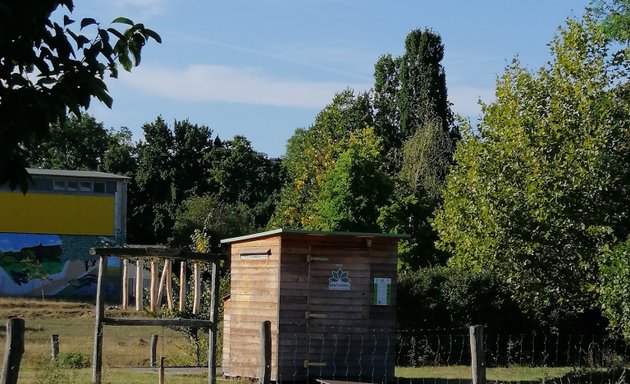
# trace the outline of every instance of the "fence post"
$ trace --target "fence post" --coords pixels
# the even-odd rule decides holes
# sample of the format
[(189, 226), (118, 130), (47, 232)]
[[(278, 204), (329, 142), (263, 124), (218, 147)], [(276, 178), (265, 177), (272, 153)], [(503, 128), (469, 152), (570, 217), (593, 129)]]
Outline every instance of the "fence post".
[(158, 340), (158, 336), (157, 334), (153, 334), (151, 338), (150, 349), (150, 367), (155, 367), (156, 365), (156, 355)]
[(12, 318), (7, 321), (6, 332), (6, 338), (4, 359), (2, 373), (2, 384), (16, 384), (18, 380), (19, 370), (22, 356), (24, 352), (24, 339), (25, 323), (23, 319), (17, 318)]
[(93, 357), (92, 368), (92, 384), (101, 384), (102, 380), (102, 357), (103, 335), (103, 320), (105, 316), (105, 297), (106, 295), (105, 288), (107, 273), (107, 256), (100, 256), (99, 261), (97, 286), (96, 299), (95, 324)]
[(159, 384), (163, 384), (165, 383), (165, 379), (164, 374), (165, 376), (164, 367), (164, 356), (161, 356), (160, 359), (159, 372), (159, 376), (158, 380)]
[(271, 321), (265, 321), (261, 323), (260, 342), (260, 363), (259, 384), (270, 384), (271, 359)]
[(476, 325), (474, 326), (470, 326), (470, 337), (471, 359), (472, 380), (472, 384), (485, 384), (486, 380), (485, 359), (485, 355), (483, 337), (483, 325)]
[(56, 361), (59, 353), (59, 335), (57, 334), (52, 334), (51, 337), (51, 359), (52, 361)]
[(217, 384), (216, 378), (217, 346), (218, 337), (217, 330), (217, 324), (219, 304), (220, 276), (219, 271), (219, 261), (212, 262), (212, 276), (210, 302), (210, 320), (212, 324), (209, 330), (208, 355), (208, 384)]

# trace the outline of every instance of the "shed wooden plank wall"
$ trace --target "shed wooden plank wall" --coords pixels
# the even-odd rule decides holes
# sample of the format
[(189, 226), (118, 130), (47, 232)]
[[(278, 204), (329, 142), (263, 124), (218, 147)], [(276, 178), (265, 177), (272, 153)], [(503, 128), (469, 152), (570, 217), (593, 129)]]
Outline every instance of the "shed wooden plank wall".
[(222, 361), (221, 366), (223, 373), (229, 373), (230, 355), (230, 349), (231, 345), (230, 336), (231, 323), (230, 306), (231, 302), (229, 298), (224, 301), (223, 318), (223, 342)]
[[(395, 305), (379, 306), (372, 305), (373, 295), (373, 278), (378, 277), (392, 278), (392, 305), (396, 301), (396, 239), (380, 237), (371, 238), (369, 247), (367, 238), (359, 237), (331, 236), (284, 234), (282, 240), (280, 303), (279, 329), (280, 333), (279, 368), (278, 375), (280, 381), (302, 380), (308, 377), (334, 377), (338, 379), (368, 379), (375, 383), (394, 379)], [(340, 269), (347, 272), (351, 282), (351, 289), (347, 291), (331, 291), (328, 284), (331, 273)], [(306, 319), (307, 310), (316, 317)], [(304, 361), (313, 362), (313, 366), (305, 367)], [(311, 255), (310, 271), (306, 255)]]
[[(263, 238), (231, 244), (231, 291), (228, 317), (230, 321), (225, 325), (230, 328), (224, 331), (229, 334), (230, 347), (224, 350), (224, 361), (228, 360), (226, 375), (233, 377), (257, 377), (259, 368), (260, 334), (260, 323), (266, 320), (270, 320), (272, 324), (272, 351), (277, 351), (279, 296), (279, 280), (280, 240), (279, 236)], [(265, 259), (241, 259), (241, 253), (250, 253), (254, 250), (264, 250), (270, 248), (271, 254)], [(277, 374), (277, 354), (272, 355), (272, 380), (276, 380)]]

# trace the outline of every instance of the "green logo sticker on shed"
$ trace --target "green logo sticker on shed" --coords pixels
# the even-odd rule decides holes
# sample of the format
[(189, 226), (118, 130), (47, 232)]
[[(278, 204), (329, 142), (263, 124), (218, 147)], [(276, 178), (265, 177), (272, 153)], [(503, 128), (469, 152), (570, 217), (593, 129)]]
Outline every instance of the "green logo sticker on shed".
[(351, 290), (351, 279), (350, 279), (347, 271), (344, 271), (341, 266), (338, 270), (331, 272), (331, 276), (329, 279), (329, 290), (347, 291)]

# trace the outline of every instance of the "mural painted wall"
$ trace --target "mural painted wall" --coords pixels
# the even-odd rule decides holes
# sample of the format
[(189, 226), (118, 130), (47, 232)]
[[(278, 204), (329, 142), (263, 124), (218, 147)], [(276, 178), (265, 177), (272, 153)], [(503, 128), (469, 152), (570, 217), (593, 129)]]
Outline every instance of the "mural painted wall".
[[(92, 247), (101, 247), (115, 242), (114, 237), (92, 236), (1, 233), (0, 233), (0, 293), (7, 296), (41, 296), (42, 292), (46, 297), (73, 298), (93, 297), (96, 292), (97, 269), (96, 260), (89, 256), (88, 250)], [(117, 259), (111, 258), (108, 264), (108, 283), (106, 287), (107, 297), (116, 298), (119, 294), (120, 264)]]

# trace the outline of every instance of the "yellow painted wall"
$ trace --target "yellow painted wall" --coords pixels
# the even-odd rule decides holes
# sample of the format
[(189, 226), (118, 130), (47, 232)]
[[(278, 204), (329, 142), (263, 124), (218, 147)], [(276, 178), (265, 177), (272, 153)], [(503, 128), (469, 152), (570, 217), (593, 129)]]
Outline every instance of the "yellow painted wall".
[(114, 196), (72, 195), (60, 194), (29, 193), (25, 195), (16, 192), (0, 192), (0, 232), (19, 233), (63, 234), (84, 235), (115, 235), (114, 214), (115, 201)]

